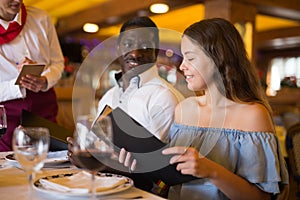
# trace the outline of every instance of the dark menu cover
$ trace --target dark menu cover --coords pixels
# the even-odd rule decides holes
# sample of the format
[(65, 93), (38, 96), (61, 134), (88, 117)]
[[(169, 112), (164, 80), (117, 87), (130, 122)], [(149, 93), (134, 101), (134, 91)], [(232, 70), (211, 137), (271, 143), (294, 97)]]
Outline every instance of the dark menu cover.
[(118, 151), (123, 147), (128, 151), (132, 153), (133, 157), (137, 159), (137, 168), (133, 173), (142, 173), (150, 176), (152, 180), (156, 183), (159, 179), (169, 186), (170, 186), (196, 179), (196, 177), (189, 175), (184, 175), (176, 170), (176, 165), (170, 165), (169, 161), (172, 155), (164, 155), (161, 153), (163, 149), (169, 147), (169, 145), (164, 143), (151, 134), (147, 129), (140, 125), (137, 121), (132, 118), (120, 108), (116, 108), (107, 115), (111, 117), (113, 127), (114, 137), (113, 141), (116, 149)]
[(25, 127), (45, 127), (49, 129), (50, 135), (50, 144), (49, 151), (67, 150), (68, 149), (68, 145), (66, 139), (69, 136), (73, 137), (73, 131), (65, 128), (53, 122), (38, 115), (25, 110), (23, 110), (22, 113), (22, 118), (21, 125)]

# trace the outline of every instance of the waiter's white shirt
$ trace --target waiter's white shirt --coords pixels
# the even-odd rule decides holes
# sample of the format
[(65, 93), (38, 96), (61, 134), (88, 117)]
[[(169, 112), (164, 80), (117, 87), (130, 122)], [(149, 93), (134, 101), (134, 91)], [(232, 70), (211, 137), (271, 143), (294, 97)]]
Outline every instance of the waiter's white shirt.
[[(46, 12), (36, 8), (28, 6), (26, 7), (27, 15), (26, 23), (19, 35), (12, 41), (8, 43), (0, 45), (0, 102), (26, 97), (26, 91), (18, 86), (14, 84), (19, 73), (17, 69), (17, 63), (21, 61), (26, 57), (39, 63), (46, 65), (45, 71), (41, 74), (46, 77), (48, 82), (48, 87), (46, 90), (54, 86), (61, 77), (64, 66), (64, 59), (54, 25), (51, 20), (50, 16)], [(21, 9), (14, 20), (21, 24)], [(8, 23), (0, 19), (0, 23), (4, 28), (8, 28)]]

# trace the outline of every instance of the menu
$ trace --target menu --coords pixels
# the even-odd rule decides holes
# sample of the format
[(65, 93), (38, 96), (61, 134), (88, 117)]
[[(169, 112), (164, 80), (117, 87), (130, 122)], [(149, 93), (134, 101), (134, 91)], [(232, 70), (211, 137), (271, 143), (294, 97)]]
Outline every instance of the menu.
[(174, 155), (164, 155), (161, 153), (163, 149), (168, 148), (169, 144), (164, 143), (158, 139), (145, 128), (120, 108), (112, 109), (108, 115), (111, 119), (113, 127), (113, 142), (115, 146), (116, 151), (118, 151), (122, 148), (124, 148), (131, 153), (133, 157), (137, 160), (137, 167), (134, 173), (142, 173), (151, 178), (155, 182), (162, 181), (169, 186), (170, 186), (196, 179), (196, 177), (189, 175), (184, 175), (176, 170), (176, 164), (169, 164), (170, 158)]

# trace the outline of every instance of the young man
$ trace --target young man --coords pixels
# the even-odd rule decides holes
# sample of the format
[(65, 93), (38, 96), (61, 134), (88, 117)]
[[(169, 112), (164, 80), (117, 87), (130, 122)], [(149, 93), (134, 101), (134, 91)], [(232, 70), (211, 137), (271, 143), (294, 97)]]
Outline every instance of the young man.
[(158, 29), (153, 21), (147, 17), (136, 17), (124, 23), (121, 28), (118, 40), (119, 60), (121, 67), (121, 72), (115, 75), (117, 83), (117, 85), (109, 90), (100, 100), (98, 106), (99, 114), (103, 109), (106, 104), (112, 108), (119, 107), (142, 125), (161, 141), (168, 142), (168, 131), (173, 121), (174, 110), (179, 101), (183, 100), (183, 96), (165, 80), (159, 76), (157, 67), (155, 64), (159, 49), (159, 37)]
[[(169, 139), (168, 133), (174, 118), (174, 110), (176, 106), (184, 97), (166, 81), (159, 76), (157, 66), (155, 65), (159, 49), (159, 35), (157, 26), (149, 17), (137, 17), (127, 21), (122, 25), (118, 39), (119, 62), (121, 67), (121, 71), (115, 75), (117, 85), (106, 92), (99, 102), (98, 107), (99, 115), (106, 105), (114, 109), (119, 107), (161, 141), (167, 143)], [(112, 163), (108, 171), (123, 174), (131, 177), (135, 181), (135, 186), (148, 191), (152, 189), (153, 185), (152, 181), (142, 173), (132, 174), (128, 174), (128, 169), (125, 171), (120, 170), (120, 163)], [(72, 138), (68, 138), (69, 146), (69, 156), (72, 155), (72, 147), (74, 144)], [(70, 160), (76, 165), (76, 161), (70, 157)], [(139, 134), (135, 132), (135, 137)]]

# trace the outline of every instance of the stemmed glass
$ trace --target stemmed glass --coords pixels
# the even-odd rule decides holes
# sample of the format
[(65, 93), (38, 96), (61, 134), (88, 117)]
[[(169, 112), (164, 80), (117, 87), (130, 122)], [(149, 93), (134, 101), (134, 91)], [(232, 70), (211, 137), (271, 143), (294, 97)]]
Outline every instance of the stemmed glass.
[(114, 151), (112, 141), (113, 134), (112, 129), (111, 121), (110, 117), (101, 116), (94, 121), (90, 121), (90, 117), (83, 118), (79, 117), (76, 124), (76, 130), (74, 133), (74, 140), (77, 145), (72, 145), (72, 159), (77, 163), (78, 167), (88, 171), (91, 173), (91, 189), (90, 187), (91, 195), (91, 199), (96, 199), (96, 194), (95, 177), (98, 171), (104, 170), (107, 164), (111, 160)]
[(0, 138), (5, 134), (7, 127), (7, 120), (6, 113), (4, 105), (0, 105)]
[(13, 148), (16, 159), (22, 168), (26, 172), (28, 179), (28, 199), (33, 199), (32, 189), (35, 172), (39, 171), (44, 165), (44, 160), (46, 159), (50, 141), (49, 131), (47, 128), (39, 127), (25, 127), (19, 126), (14, 130), (13, 141)]

